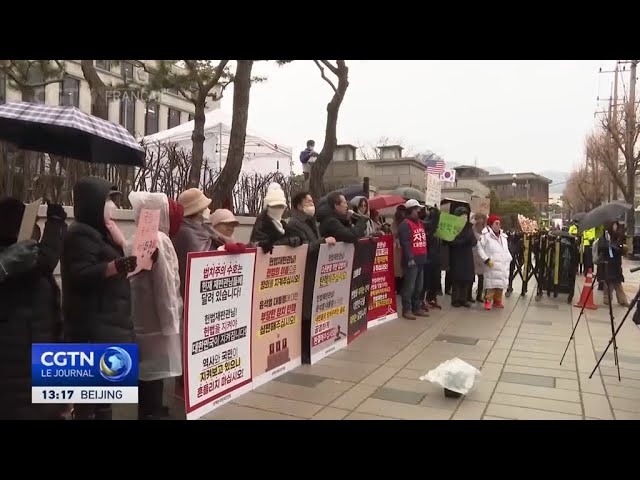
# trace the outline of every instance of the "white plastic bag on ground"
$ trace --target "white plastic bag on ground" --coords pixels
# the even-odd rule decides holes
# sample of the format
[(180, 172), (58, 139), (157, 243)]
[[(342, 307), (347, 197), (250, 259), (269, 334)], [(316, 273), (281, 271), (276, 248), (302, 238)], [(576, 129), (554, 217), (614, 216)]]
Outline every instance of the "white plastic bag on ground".
[(458, 358), (454, 358), (446, 361), (420, 378), (421, 381), (427, 381), (438, 384), (444, 388), (460, 394), (465, 395), (471, 390), (477, 378), (481, 376), (480, 371), (471, 365)]

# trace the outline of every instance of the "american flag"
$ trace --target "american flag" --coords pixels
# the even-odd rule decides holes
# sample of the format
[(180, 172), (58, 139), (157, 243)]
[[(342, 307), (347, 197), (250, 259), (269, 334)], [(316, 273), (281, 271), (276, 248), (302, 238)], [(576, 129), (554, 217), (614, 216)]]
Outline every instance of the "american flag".
[(426, 169), (427, 173), (439, 176), (444, 173), (445, 167), (445, 163), (443, 159), (431, 159), (426, 161)]

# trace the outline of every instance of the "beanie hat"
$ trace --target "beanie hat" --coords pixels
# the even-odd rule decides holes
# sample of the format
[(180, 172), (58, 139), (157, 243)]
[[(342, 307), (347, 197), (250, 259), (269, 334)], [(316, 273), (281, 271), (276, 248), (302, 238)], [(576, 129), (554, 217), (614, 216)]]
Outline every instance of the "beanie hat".
[(487, 224), (488, 226), (492, 226), (495, 221), (501, 221), (500, 217), (494, 214), (493, 214), (488, 217)]
[(178, 198), (178, 203), (184, 207), (184, 216), (188, 217), (203, 211), (211, 204), (211, 200), (205, 196), (203, 192), (196, 188), (191, 188), (180, 194)]
[(240, 224), (231, 211), (227, 209), (217, 209), (211, 214), (210, 219), (210, 224), (214, 227), (219, 224), (224, 223), (233, 223), (236, 225)]
[(264, 199), (263, 206), (265, 210), (269, 207), (279, 206), (286, 207), (287, 205), (286, 198), (281, 186), (277, 183), (271, 183), (268, 188)]
[(173, 237), (178, 231), (180, 227), (184, 213), (184, 208), (179, 203), (172, 199), (168, 199), (169, 211), (169, 237)]

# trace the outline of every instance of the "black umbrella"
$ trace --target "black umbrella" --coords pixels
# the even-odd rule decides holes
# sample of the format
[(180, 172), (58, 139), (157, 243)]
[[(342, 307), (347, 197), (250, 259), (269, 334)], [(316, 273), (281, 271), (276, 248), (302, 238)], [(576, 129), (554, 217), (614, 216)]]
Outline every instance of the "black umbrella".
[[(348, 202), (354, 198), (360, 196), (367, 198), (363, 189), (362, 185), (353, 185), (351, 186), (344, 187), (335, 191), (339, 192), (343, 195)], [(334, 192), (332, 191), (320, 199), (319, 203), (325, 203), (329, 194)]]
[(588, 212), (578, 224), (579, 231), (583, 231), (598, 227), (618, 220), (628, 211), (633, 208), (630, 204), (618, 201), (614, 201), (602, 205)]
[(414, 199), (421, 203), (425, 203), (425, 196), (424, 192), (412, 187), (398, 187), (391, 193), (401, 196), (407, 200)]
[(135, 139), (124, 127), (85, 113), (74, 107), (51, 106), (21, 102), (0, 105), (0, 139), (8, 141), (23, 149), (64, 156), (92, 163), (144, 166), (144, 150)]
[(574, 222), (580, 222), (587, 214), (584, 212), (580, 212), (573, 215), (572, 220)]

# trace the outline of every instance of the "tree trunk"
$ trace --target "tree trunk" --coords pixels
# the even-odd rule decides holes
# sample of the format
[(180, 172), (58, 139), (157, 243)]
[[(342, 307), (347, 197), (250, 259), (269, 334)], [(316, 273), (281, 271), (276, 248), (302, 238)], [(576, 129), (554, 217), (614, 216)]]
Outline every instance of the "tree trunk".
[(199, 188), (201, 183), (201, 176), (203, 160), (203, 151), (205, 138), (204, 131), (205, 123), (206, 119), (205, 115), (206, 95), (208, 93), (201, 89), (198, 93), (197, 101), (195, 102), (194, 125), (194, 129), (192, 135), (192, 162), (191, 169), (189, 173), (189, 177), (188, 188)]
[(233, 107), (233, 112), (229, 146), (225, 165), (215, 182), (210, 193), (214, 209), (221, 208), (233, 209), (232, 193), (241, 171), (244, 155), (250, 97), (251, 75), (253, 60), (238, 60), (234, 82)]
[[(626, 238), (628, 249), (628, 256), (633, 258), (633, 240), (635, 232), (635, 184), (636, 180), (635, 173), (635, 163), (633, 157), (633, 150), (628, 147), (627, 152), (633, 158), (627, 159), (627, 167), (626, 171), (627, 181), (627, 186), (625, 200), (628, 203), (632, 206), (632, 210), (627, 212), (626, 219)], [(632, 167), (628, 168), (630, 164)]]
[(96, 71), (94, 64), (94, 60), (81, 60), (81, 66), (84, 77), (89, 86), (91, 93), (92, 114), (95, 116), (105, 120), (109, 120), (108, 109), (107, 91), (106, 86)]
[(324, 145), (316, 161), (311, 166), (311, 170), (309, 182), (309, 190), (311, 195), (317, 203), (324, 193), (323, 179), (325, 172), (333, 158), (337, 142), (337, 126), (339, 111), (340, 107), (349, 84), (348, 79), (348, 68), (343, 60), (337, 60), (338, 75), (338, 85), (332, 99), (327, 106), (327, 118)]

